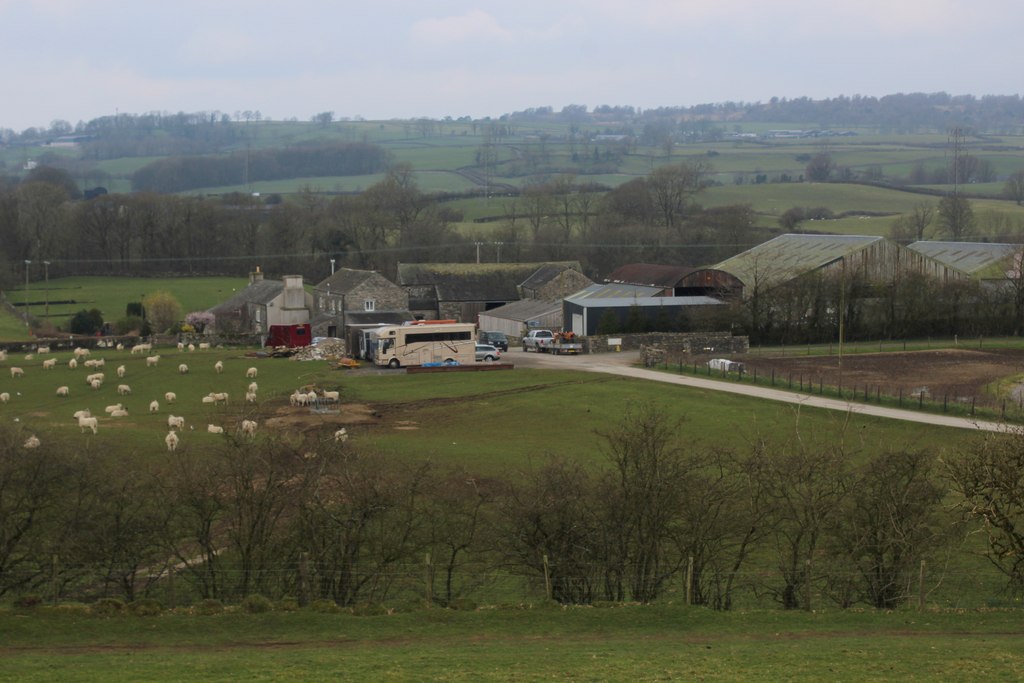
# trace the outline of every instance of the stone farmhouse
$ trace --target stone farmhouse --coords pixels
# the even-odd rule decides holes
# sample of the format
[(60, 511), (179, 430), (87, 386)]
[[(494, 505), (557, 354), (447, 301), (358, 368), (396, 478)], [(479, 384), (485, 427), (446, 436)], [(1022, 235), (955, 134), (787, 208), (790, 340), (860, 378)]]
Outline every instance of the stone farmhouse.
[(281, 280), (266, 280), (262, 271), (258, 267), (250, 276), (250, 284), (224, 302), (210, 309), (214, 319), (211, 332), (219, 334), (250, 334), (265, 335), (271, 325), (292, 325), (309, 323), (313, 297), (304, 290), (302, 275), (284, 275)]

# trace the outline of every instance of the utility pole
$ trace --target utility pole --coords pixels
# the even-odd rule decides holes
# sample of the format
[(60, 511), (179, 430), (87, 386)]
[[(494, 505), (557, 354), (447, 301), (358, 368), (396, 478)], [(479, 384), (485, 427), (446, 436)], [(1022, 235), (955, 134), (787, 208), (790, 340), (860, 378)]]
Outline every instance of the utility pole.
[(29, 327), (29, 268), (32, 262), (32, 260), (24, 260), (25, 268), (25, 292), (24, 297), (25, 323), (26, 327)]
[(45, 286), (44, 290), (45, 294), (45, 302), (44, 317), (48, 319), (48, 304), (49, 306), (48, 295), (49, 290), (48, 287), (48, 267), (50, 264), (50, 262), (45, 260), (43, 261), (44, 269), (44, 276)]

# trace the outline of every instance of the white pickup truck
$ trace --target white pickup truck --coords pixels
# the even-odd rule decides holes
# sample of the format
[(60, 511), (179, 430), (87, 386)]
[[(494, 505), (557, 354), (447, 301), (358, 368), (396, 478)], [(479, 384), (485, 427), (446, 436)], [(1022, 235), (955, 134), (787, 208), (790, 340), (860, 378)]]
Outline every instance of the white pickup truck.
[(522, 340), (522, 348), (524, 352), (531, 350), (538, 352), (549, 352), (557, 354), (569, 353), (570, 354), (581, 353), (583, 349), (583, 344), (574, 340), (574, 336), (557, 333), (543, 329), (536, 329), (529, 332)]

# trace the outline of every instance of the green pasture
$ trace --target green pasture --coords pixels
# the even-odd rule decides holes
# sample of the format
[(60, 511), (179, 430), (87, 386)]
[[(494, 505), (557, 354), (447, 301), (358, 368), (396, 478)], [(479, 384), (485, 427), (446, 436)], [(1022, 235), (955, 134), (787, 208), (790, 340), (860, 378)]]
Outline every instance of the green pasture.
[[(180, 302), (184, 314), (209, 308), (231, 297), (235, 292), (248, 284), (247, 279), (234, 277), (199, 277), (143, 278), (88, 276), (78, 276), (65, 278), (50, 278), (48, 284), (44, 281), (30, 282), (27, 293), (23, 285), (7, 293), (9, 301), (18, 305), (18, 313), (26, 310), (20, 305), (28, 301), (27, 309), (32, 317), (66, 328), (68, 320), (78, 311), (98, 308), (107, 320), (113, 322), (125, 316), (128, 303), (142, 301), (146, 295), (159, 291), (168, 291)], [(9, 316), (0, 314), (0, 335), (9, 330)], [(46, 318), (47, 302), (50, 314)]]
[(0, 678), (22, 681), (186, 681), (334, 681), (501, 681), (570, 680), (603, 681), (708, 680), (720, 681), (923, 680), (1017, 681), (1024, 677), (1024, 656), (1019, 645), (1024, 628), (1019, 611), (926, 611), (720, 612), (670, 605), (573, 608), (527, 605), (469, 611), (418, 609), (386, 615), (319, 614), (308, 610), (254, 614), (231, 612), (215, 616), (197, 616), (180, 611), (149, 617), (128, 616), (98, 617), (74, 608), (40, 608), (28, 613), (1, 612)]

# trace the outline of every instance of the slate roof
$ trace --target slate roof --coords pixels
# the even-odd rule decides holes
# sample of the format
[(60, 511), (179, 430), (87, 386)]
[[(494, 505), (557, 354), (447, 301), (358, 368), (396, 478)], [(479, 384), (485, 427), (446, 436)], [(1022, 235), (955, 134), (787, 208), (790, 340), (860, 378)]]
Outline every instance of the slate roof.
[(608, 283), (620, 283), (661, 287), (662, 288), (674, 288), (686, 276), (697, 270), (689, 266), (636, 263), (622, 266), (605, 277), (604, 281)]
[(574, 301), (606, 298), (631, 299), (645, 299), (655, 297), (662, 292), (663, 287), (657, 287), (615, 283), (608, 284), (593, 284), (565, 298)]
[(907, 249), (920, 253), (946, 265), (977, 278), (1003, 278), (1014, 269), (1014, 255), (1022, 252), (1024, 245), (1019, 244), (928, 241), (919, 241), (908, 245)]
[(347, 268), (340, 268), (332, 275), (326, 278), (316, 285), (317, 289), (328, 289), (333, 293), (343, 294), (351, 291), (368, 280), (377, 275), (376, 271), (351, 269)]
[(418, 263), (398, 264), (398, 285), (405, 287), (424, 285), (433, 285), (436, 289), (438, 300), (451, 302), (466, 301), (514, 301), (519, 299), (518, 286), (529, 279), (541, 268), (551, 266), (561, 270), (568, 269), (582, 270), (578, 261), (561, 262), (490, 264), (422, 264)]
[(284, 282), (264, 279), (253, 282), (222, 303), (207, 310), (215, 315), (222, 315), (238, 311), (250, 303), (265, 305), (272, 301), (284, 291)]
[(485, 311), (481, 315), (520, 322), (531, 320), (553, 314), (560, 314), (562, 309), (562, 301), (548, 301), (537, 299), (527, 299), (512, 302), (496, 308)]
[(759, 280), (767, 284), (784, 282), (821, 268), (879, 242), (884, 242), (885, 238), (877, 236), (784, 234), (713, 266), (713, 268), (732, 274), (746, 285), (751, 286)]

